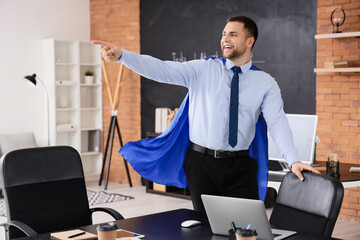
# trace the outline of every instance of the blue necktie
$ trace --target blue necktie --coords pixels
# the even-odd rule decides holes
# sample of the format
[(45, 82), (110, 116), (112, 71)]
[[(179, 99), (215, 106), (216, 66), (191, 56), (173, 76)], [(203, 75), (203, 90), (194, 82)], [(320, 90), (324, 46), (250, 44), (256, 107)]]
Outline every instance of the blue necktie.
[(232, 69), (234, 73), (231, 83), (230, 107), (229, 118), (229, 142), (230, 146), (235, 147), (237, 143), (238, 123), (238, 108), (239, 88), (239, 74), (241, 71), (240, 67), (238, 67), (234, 66)]

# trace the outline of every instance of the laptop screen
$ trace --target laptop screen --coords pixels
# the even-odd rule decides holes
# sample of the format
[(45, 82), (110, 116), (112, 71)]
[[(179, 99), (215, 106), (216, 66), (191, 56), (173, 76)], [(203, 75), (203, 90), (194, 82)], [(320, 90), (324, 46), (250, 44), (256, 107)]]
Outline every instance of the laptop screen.
[[(294, 140), (295, 147), (297, 148), (301, 162), (309, 164), (312, 164), (314, 159), (315, 143), (316, 132), (317, 128), (318, 116), (316, 115), (289, 114), (288, 114), (286, 114), (289, 122), (290, 127), (292, 131)], [(281, 156), (268, 131), (268, 138), (269, 142), (268, 145), (269, 159), (273, 160), (284, 161), (286, 160)]]

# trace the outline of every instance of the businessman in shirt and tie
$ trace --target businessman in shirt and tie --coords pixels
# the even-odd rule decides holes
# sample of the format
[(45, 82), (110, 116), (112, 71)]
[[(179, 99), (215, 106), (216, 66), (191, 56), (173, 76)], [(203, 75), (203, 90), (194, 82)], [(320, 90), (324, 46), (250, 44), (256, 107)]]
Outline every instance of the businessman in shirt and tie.
[(250, 18), (243, 16), (235, 16), (228, 19), (222, 33), (221, 46), (224, 58), (220, 59), (195, 60), (181, 63), (169, 61), (164, 61), (145, 55), (139, 55), (122, 49), (112, 44), (101, 41), (93, 41), (93, 43), (102, 45), (102, 57), (108, 61), (117, 61), (145, 77), (160, 82), (184, 86), (189, 89), (189, 132), (190, 142), (185, 159), (184, 168), (188, 185), (195, 210), (204, 211), (200, 195), (205, 194), (255, 199), (259, 199), (256, 175), (257, 171), (257, 162), (249, 156), (248, 150), (255, 134), (255, 125), (261, 113), (262, 113), (272, 137), (279, 151), (289, 164), (292, 171), (303, 181), (302, 170), (320, 173), (311, 166), (300, 162), (291, 131), (283, 107), (283, 103), (279, 87), (275, 80), (268, 74), (253, 66), (250, 56), (258, 35), (256, 23)]

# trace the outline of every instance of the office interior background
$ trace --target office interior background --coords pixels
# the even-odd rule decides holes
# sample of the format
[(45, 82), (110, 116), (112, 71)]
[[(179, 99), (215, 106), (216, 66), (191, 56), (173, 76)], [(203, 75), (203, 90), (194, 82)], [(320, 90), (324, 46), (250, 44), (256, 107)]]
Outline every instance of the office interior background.
[[(0, 124), (0, 133), (34, 132), (38, 144), (43, 146), (47, 144), (47, 131), (46, 104), (44, 91), (39, 87), (31, 89), (24, 83), (23, 76), (35, 73), (41, 78), (43, 74), (43, 39), (52, 38), (59, 40), (72, 40), (87, 41), (98, 39), (114, 43), (130, 51), (141, 53), (140, 24), (140, 0), (4, 0), (0, 0), (0, 27), (1, 31), (0, 58), (1, 73), (0, 104), (1, 113)], [(340, 161), (346, 163), (360, 164), (360, 76), (358, 72), (348, 72), (344, 73), (316, 73), (314, 88), (316, 104), (316, 113), (319, 117), (317, 132), (320, 142), (316, 149), (316, 160), (325, 161), (327, 153), (337, 153)], [(118, 118), (122, 136), (124, 142), (137, 140), (143, 137), (141, 122), (147, 119), (141, 119), (141, 77), (126, 68), (123, 78), (129, 80), (121, 89), (120, 103), (118, 107)], [(332, 33), (333, 28), (330, 22), (331, 12), (336, 8), (343, 8), (346, 14), (346, 21), (339, 29), (344, 32), (356, 32), (360, 30), (360, 0), (319, 0), (314, 3), (317, 8), (317, 20), (311, 23), (316, 27), (316, 34)], [(341, 61), (360, 62), (360, 39), (354, 37), (334, 39), (322, 39), (316, 40), (311, 36), (316, 45), (315, 59), (308, 59), (315, 62), (315, 68), (323, 68), (325, 61)], [(343, 203), (339, 218), (360, 222), (360, 187), (346, 189)], [(115, 138), (110, 176), (111, 181), (128, 183), (122, 159), (117, 152), (121, 143)], [(106, 141), (108, 127), (110, 123), (111, 109), (106, 89), (103, 85), (102, 100), (102, 141)], [(119, 68), (117, 63), (106, 63), (110, 84), (114, 89)], [(140, 176), (131, 169), (131, 175), (134, 185), (141, 185)], [(169, 29), (168, 35), (176, 29)]]

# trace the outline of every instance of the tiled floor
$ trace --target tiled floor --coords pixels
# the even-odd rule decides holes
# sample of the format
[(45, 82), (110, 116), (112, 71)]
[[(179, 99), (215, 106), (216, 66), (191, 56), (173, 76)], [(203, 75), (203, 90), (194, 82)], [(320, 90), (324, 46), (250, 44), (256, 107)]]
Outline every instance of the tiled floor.
[[(125, 218), (129, 218), (149, 214), (165, 211), (182, 208), (192, 209), (192, 204), (190, 200), (187, 200), (178, 198), (163, 196), (155, 194), (146, 194), (145, 187), (139, 186), (130, 188), (127, 184), (121, 184), (110, 182), (108, 186), (107, 192), (112, 193), (118, 193), (135, 197), (135, 199), (99, 205), (99, 207), (110, 207), (121, 213)], [(356, 240), (360, 239), (360, 222), (351, 222), (343, 220), (338, 220), (334, 230), (333, 237), (350, 240)], [(99, 223), (114, 220), (104, 213), (95, 213), (94, 218), (94, 223)], [(103, 186), (98, 186), (96, 182), (87, 182), (88, 190), (103, 191)], [(3, 229), (0, 227), (0, 240), (5, 239)], [(6, 218), (0, 216), (0, 222), (6, 221)], [(271, 214), (271, 210), (267, 210), (267, 214)]]

